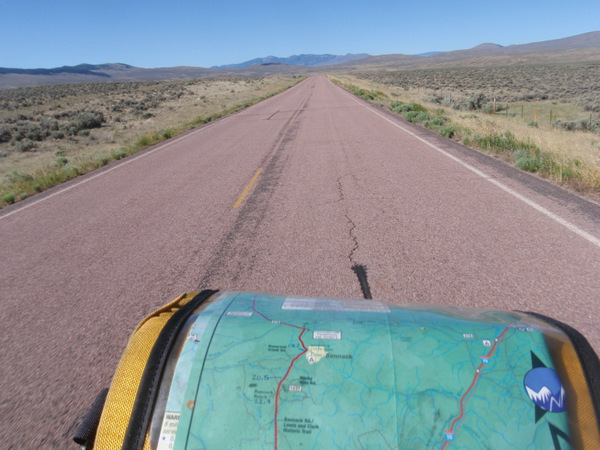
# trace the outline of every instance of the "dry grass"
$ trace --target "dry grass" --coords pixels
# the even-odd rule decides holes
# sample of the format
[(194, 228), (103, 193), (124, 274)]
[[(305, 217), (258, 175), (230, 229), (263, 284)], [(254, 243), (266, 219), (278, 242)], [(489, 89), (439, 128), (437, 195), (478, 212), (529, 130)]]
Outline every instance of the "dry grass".
[[(490, 151), (477, 143), (483, 138), (510, 136), (510, 140), (516, 143), (514, 150), (502, 151), (493, 148), (491, 152), (510, 162), (517, 162), (513, 152), (522, 144), (532, 156), (543, 160), (541, 166), (533, 171), (560, 184), (564, 184), (597, 198), (600, 193), (600, 136), (597, 132), (569, 131), (551, 125), (558, 118), (569, 121), (587, 119), (596, 120), (597, 114), (575, 100), (561, 102), (554, 100), (517, 101), (504, 103), (496, 114), (490, 114), (479, 111), (464, 111), (432, 101), (436, 90), (420, 87), (398, 86), (388, 80), (384, 82), (380, 81), (385, 75), (371, 76), (335, 75), (340, 83), (359, 87), (366, 91), (384, 93), (375, 102), (389, 106), (395, 101), (401, 101), (407, 103), (420, 103), (434, 116), (447, 118), (446, 124), (452, 126), (455, 132), (453, 136), (467, 145), (486, 151)], [(452, 95), (451, 86), (446, 84), (446, 96)], [(583, 89), (572, 88), (571, 91), (581, 94)], [(594, 97), (586, 96), (587, 103), (594, 101)], [(537, 123), (533, 125), (534, 117), (537, 117)], [(439, 71), (438, 75), (442, 76), (444, 71)], [(472, 93), (464, 92), (463, 97)], [(569, 89), (556, 89), (563, 92)]]
[[(59, 183), (99, 167), (199, 125), (245, 107), (296, 84), (301, 79), (291, 76), (270, 77), (222, 78), (175, 82), (98, 83), (91, 84), (48, 86), (0, 91), (0, 138), (0, 173), (0, 206), (17, 201)], [(78, 130), (72, 126), (82, 114), (101, 114), (105, 121), (101, 126)]]

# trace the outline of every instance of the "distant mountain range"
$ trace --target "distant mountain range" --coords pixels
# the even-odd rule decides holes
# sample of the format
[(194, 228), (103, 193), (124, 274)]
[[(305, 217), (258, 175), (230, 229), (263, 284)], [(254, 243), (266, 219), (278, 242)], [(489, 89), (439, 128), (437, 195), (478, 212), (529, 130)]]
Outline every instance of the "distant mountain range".
[(105, 70), (109, 70), (119, 66), (126, 69), (133, 67), (123, 64), (105, 64), (101, 65), (81, 64), (76, 66), (66, 66), (49, 69), (24, 69), (4, 68), (0, 68), (0, 75), (5, 74), (32, 75), (54, 75), (64, 73), (83, 75), (95, 75), (107, 77), (111, 76), (100, 71)]
[(235, 68), (242, 68), (249, 67), (253, 65), (267, 65), (282, 64), (298, 66), (315, 67), (321, 66), (334, 65), (357, 60), (370, 56), (369, 54), (349, 54), (341, 55), (321, 54), (323, 55), (308, 54), (294, 55), (286, 58), (271, 56), (254, 59), (237, 64), (233, 64), (211, 67), (212, 69)]
[(600, 30), (565, 38), (525, 44), (504, 46), (493, 43), (484, 43), (470, 49), (445, 52), (431, 52), (434, 54), (416, 55), (408, 55), (396, 54), (372, 56), (354, 62), (346, 63), (336, 66), (336, 70), (370, 70), (374, 69), (407, 70), (443, 68), (500, 66), (517, 65), (600, 62)]
[(263, 58), (258, 58), (241, 63), (207, 68), (181, 66), (177, 67), (146, 69), (118, 63), (97, 65), (85, 64), (48, 69), (24, 69), (0, 68), (0, 89), (55, 84), (131, 81), (150, 81), (181, 80), (223, 76), (266, 76), (276, 74), (301, 74), (330, 72), (380, 70), (406, 70), (463, 67), (476, 67), (518, 65), (570, 63), (600, 63), (600, 30), (566, 38), (519, 45), (503, 46), (491, 43), (482, 44), (470, 49), (445, 52), (431, 52), (418, 55), (408, 55), (398, 54), (371, 56), (367, 54), (325, 55), (300, 54), (284, 58), (271, 56)]

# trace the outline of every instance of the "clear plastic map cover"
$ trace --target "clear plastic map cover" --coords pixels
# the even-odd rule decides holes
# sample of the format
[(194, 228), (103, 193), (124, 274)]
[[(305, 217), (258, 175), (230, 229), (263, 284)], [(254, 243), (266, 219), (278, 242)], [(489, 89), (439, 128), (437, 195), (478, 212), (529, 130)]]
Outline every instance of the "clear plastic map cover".
[(443, 448), (456, 445), (466, 448), (486, 446), (493, 448), (569, 448), (581, 441), (582, 425), (573, 421), (581, 407), (568, 365), (569, 340), (556, 328), (523, 313), (454, 308), (429, 305), (394, 305), (371, 300), (310, 299), (223, 291), (197, 309), (181, 333), (164, 374), (150, 429), (150, 443), (155, 449), (240, 448)]

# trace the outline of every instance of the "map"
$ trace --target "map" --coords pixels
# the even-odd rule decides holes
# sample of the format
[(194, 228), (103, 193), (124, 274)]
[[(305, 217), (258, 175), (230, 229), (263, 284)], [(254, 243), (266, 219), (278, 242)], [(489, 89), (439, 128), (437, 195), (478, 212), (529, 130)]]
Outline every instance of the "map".
[(454, 309), (436, 309), (424, 306), (396, 306), (371, 300), (345, 300), (290, 298), (248, 293), (224, 292), (192, 317), (170, 369), (171, 379), (165, 381), (164, 400), (155, 408), (156, 449), (250, 448), (479, 448), (483, 445), (492, 448), (570, 448), (566, 406), (568, 399), (552, 364), (542, 332), (521, 321), (519, 315), (489, 311), (465, 316)]

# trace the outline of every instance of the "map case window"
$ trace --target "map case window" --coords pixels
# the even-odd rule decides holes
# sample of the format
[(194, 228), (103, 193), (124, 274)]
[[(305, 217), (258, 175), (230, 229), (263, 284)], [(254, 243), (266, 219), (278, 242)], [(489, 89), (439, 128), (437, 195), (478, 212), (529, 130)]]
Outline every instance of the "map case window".
[(370, 300), (304, 299), (225, 291), (214, 300), (200, 307), (188, 322), (167, 367), (153, 415), (149, 441), (156, 449), (239, 448), (421, 448), (458, 446), (477, 449), (483, 443), (493, 448), (570, 448), (568, 384), (564, 385), (550, 355), (548, 337), (553, 331), (523, 314), (432, 307), (425, 305), (398, 306)]

